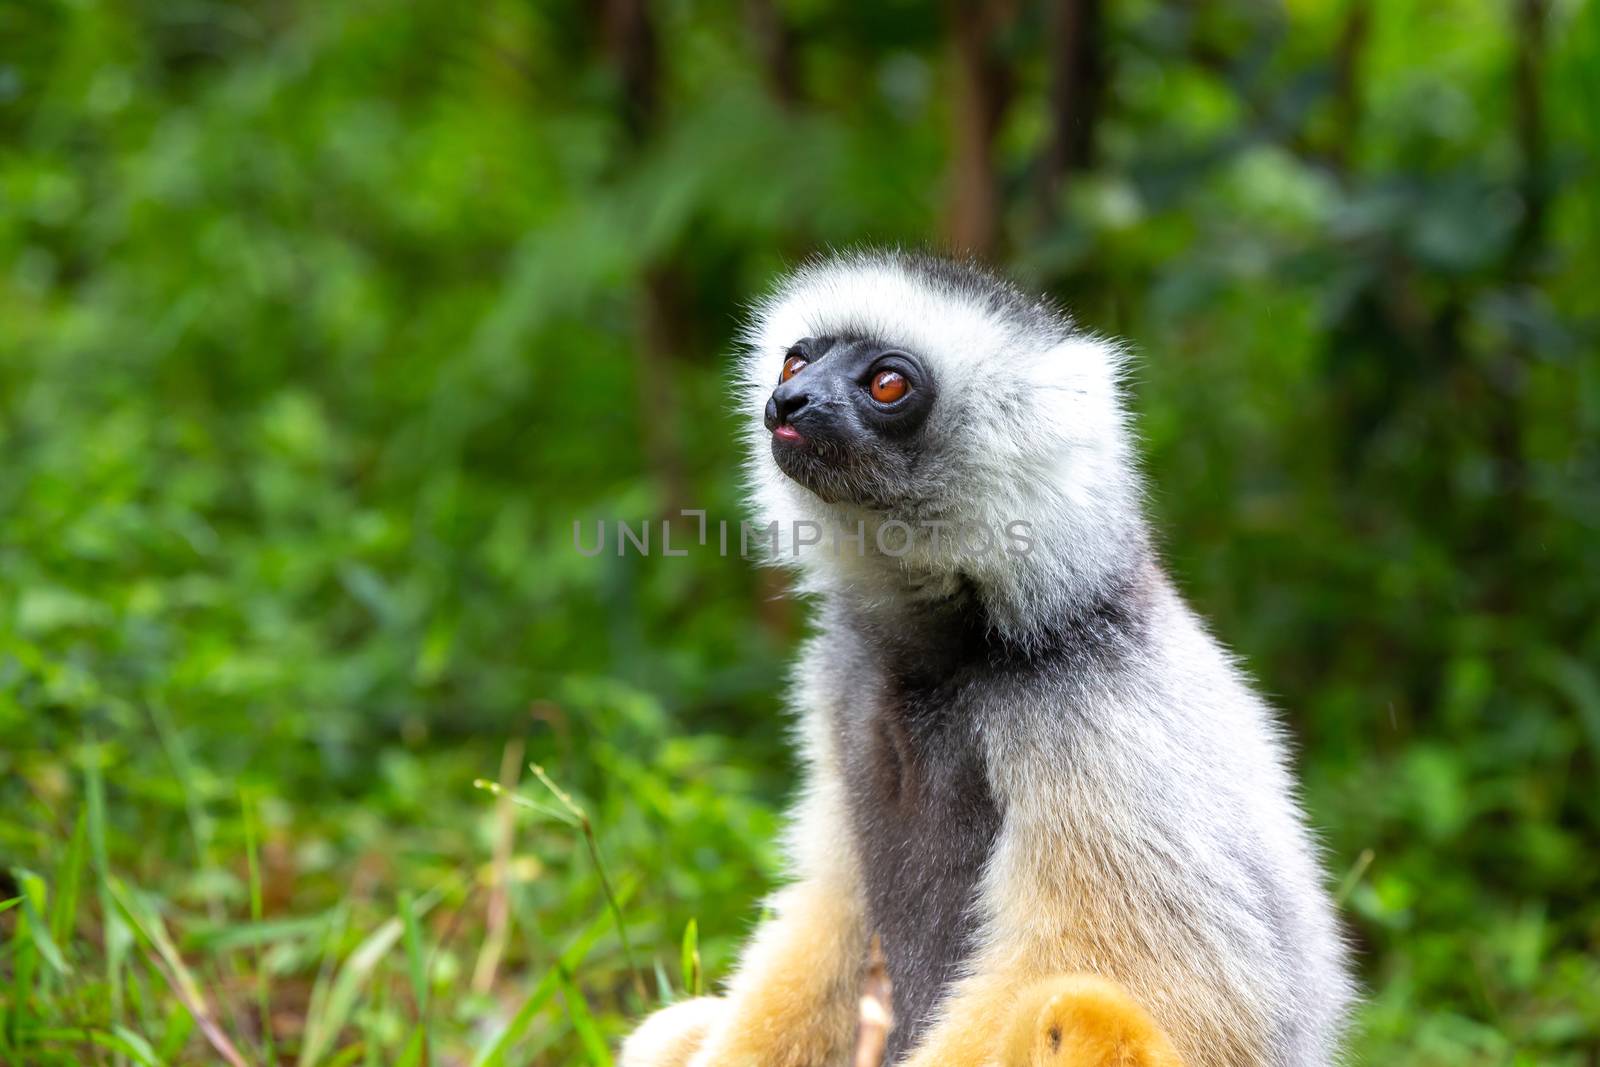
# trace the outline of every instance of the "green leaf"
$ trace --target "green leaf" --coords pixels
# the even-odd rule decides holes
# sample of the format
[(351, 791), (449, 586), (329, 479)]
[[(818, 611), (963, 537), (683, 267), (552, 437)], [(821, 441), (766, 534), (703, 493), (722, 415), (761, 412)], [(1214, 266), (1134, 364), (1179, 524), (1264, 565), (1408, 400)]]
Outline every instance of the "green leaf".
[(681, 956), (682, 978), (686, 992), (692, 997), (701, 995), (702, 983), (696, 919), (691, 918), (686, 925), (682, 939)]

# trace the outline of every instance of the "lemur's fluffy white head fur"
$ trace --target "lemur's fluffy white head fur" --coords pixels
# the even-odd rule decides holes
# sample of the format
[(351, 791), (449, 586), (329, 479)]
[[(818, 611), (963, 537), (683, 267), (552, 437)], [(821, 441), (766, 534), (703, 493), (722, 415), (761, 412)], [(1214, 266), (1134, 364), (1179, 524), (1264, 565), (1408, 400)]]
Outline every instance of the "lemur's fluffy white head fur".
[[(798, 568), (806, 591), (847, 593), (867, 605), (949, 595), (965, 586), (980, 596), (994, 627), (1016, 640), (1035, 640), (1066, 612), (1081, 611), (1102, 600), (1140, 559), (1146, 541), (1139, 505), (1141, 492), (1120, 392), (1123, 352), (1111, 343), (1078, 331), (1062, 311), (975, 266), (901, 253), (860, 253), (814, 261), (787, 277), (757, 308), (745, 334), (740, 405), (745, 417), (752, 502), (760, 524), (779, 523), (778, 562)], [(915, 441), (915, 484), (891, 502), (825, 501), (779, 469), (763, 414), (791, 347), (802, 338), (858, 337), (920, 356), (937, 383), (937, 398)], [(900, 527), (882, 533), (897, 555), (878, 552), (878, 531), (891, 520), (913, 527), (909, 551)], [(818, 524), (821, 543), (795, 548), (796, 523)], [(1029, 548), (1005, 537), (1013, 523), (1027, 523)], [(995, 547), (953, 532), (993, 531)], [(860, 523), (866, 531), (864, 552), (847, 539)]]

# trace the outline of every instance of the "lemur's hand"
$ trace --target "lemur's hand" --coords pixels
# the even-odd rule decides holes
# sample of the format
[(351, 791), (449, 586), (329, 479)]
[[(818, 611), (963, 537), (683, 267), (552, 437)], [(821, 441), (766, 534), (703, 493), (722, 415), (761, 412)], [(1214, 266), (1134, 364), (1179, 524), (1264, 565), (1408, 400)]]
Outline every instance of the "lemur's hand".
[(663, 1008), (648, 1017), (624, 1042), (619, 1057), (619, 1067), (685, 1067), (704, 1043), (706, 1034), (726, 1012), (726, 1003), (722, 998), (700, 997)]
[(1039, 980), (1023, 992), (1004, 1035), (1000, 1067), (1181, 1067), (1180, 1059), (1161, 1028), (1121, 985), (1096, 975), (1070, 974)]
[(1091, 974), (1061, 974), (1038, 979), (979, 975), (967, 978), (957, 987), (941, 1021), (932, 1029), (901, 1067), (1184, 1067), (1167, 1036), (1125, 988), (1113, 981)]

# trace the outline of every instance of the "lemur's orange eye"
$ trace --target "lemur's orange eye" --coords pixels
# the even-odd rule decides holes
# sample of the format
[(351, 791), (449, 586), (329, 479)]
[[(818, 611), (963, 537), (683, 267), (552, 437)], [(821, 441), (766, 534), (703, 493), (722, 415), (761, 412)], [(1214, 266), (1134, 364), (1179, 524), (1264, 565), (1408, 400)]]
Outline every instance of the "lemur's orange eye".
[(787, 381), (809, 364), (804, 357), (797, 355), (791, 355), (784, 362), (780, 376), (780, 381)]
[(879, 402), (887, 404), (896, 402), (908, 392), (909, 384), (902, 374), (891, 370), (880, 371), (873, 379), (870, 388), (871, 396)]

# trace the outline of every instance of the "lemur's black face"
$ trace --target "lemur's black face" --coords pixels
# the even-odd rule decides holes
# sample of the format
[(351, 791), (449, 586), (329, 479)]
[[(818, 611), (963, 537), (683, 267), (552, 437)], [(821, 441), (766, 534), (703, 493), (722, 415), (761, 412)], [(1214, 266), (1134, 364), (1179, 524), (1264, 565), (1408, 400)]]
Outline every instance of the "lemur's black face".
[(884, 507), (905, 499), (911, 493), (922, 429), (937, 397), (935, 382), (925, 363), (912, 353), (868, 340), (844, 337), (803, 338), (788, 350), (778, 384), (765, 406), (765, 425), (772, 433), (771, 446), (775, 460), (785, 474), (826, 501)]

